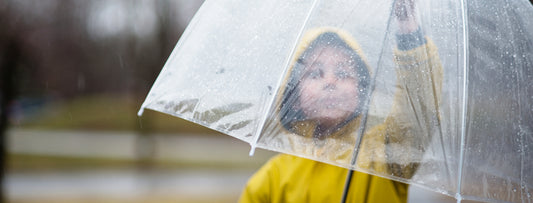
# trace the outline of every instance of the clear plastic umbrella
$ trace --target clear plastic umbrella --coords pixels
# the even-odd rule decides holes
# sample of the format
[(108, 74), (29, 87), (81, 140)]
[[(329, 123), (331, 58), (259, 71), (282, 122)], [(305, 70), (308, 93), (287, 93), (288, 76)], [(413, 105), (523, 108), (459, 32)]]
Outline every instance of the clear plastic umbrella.
[[(234, 1), (219, 0), (205, 2), (193, 19), (172, 53), (142, 106), (139, 115), (146, 108), (177, 116), (219, 131), (249, 143), (252, 147), (251, 153), (257, 147), (295, 155), (416, 185), (461, 199), (488, 201), (521, 202), (533, 202), (533, 73), (533, 7), (526, 0), (435, 0), (418, 2), (414, 11), (419, 26), (418, 35), (403, 36), (398, 23), (394, 19), (393, 0), (323, 1), (280, 0), (276, 1)], [(346, 80), (359, 89), (355, 92), (347, 86), (343, 94), (319, 98), (313, 97), (312, 86), (305, 86), (315, 77), (336, 76), (335, 82)], [(322, 42), (346, 52), (329, 53), (327, 49), (316, 50), (309, 47), (319, 47), (321, 36)], [(416, 52), (409, 52), (410, 47), (402, 47), (402, 40), (423, 44)], [(319, 68), (328, 63), (335, 63), (336, 70), (330, 73)], [(329, 55), (329, 61), (320, 61), (320, 57)]]

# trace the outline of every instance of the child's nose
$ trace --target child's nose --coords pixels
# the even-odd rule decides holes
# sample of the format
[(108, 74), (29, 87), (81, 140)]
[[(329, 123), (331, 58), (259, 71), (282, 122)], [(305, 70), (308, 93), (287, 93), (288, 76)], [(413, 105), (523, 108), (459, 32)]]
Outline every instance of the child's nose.
[(331, 90), (335, 89), (336, 87), (337, 79), (334, 74), (328, 73), (324, 75), (324, 89)]

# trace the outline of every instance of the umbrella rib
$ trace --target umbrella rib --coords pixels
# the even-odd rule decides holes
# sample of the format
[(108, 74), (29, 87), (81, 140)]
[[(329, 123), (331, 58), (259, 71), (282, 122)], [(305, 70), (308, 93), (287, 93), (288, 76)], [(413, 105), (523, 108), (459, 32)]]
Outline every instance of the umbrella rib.
[[(358, 135), (356, 141), (353, 151), (352, 156), (351, 165), (355, 165), (359, 154), (360, 145), (361, 145), (365, 130), (369, 108), (368, 106), (372, 97), (375, 87), (375, 83), (382, 61), (382, 56), (384, 51), (384, 47), (382, 47), (381, 52), (378, 59), (375, 73), (371, 80), (369, 87), (369, 91), (368, 96), (363, 103), (364, 107), (364, 113), (362, 114), (362, 118), (361, 123), (357, 135)], [(341, 203), (345, 203), (350, 186), (349, 182), (351, 182), (351, 175), (347, 175), (346, 182), (341, 201)], [(393, 0), (391, 7), (390, 13), (387, 21), (387, 25), (385, 30), (388, 31), (390, 27), (391, 21), (393, 15), (392, 12), (393, 6), (397, 0)], [(385, 34), (382, 41), (382, 45), (387, 39), (387, 34)], [(352, 170), (354, 169), (350, 169), (350, 174)], [(352, 167), (355, 168), (355, 166)]]
[[(444, 146), (444, 141), (441, 122), (440, 108), (439, 101), (439, 97), (436, 95), (440, 94), (440, 90), (441, 89), (437, 90), (438, 88), (434, 85), (436, 84), (435, 79), (433, 74), (431, 74), (434, 70), (430, 70), (430, 75), (429, 74), (428, 80), (431, 81), (431, 89), (433, 97), (433, 104), (435, 108), (436, 115), (434, 115), (435, 117), (438, 132), (440, 140), (440, 145), (443, 155), (443, 157), (444, 165), (447, 177), (447, 181), (451, 181), (452, 179), (450, 173), (450, 168), (447, 159), (447, 155), (446, 150)], [(428, 132), (431, 128), (431, 127), (426, 125)], [(432, 58), (429, 56), (427, 56), (427, 58)], [(429, 55), (430, 54), (426, 52), (426, 54), (428, 54)], [(418, 121), (418, 116), (417, 119)]]
[[(144, 111), (151, 103), (151, 102), (159, 100), (163, 94), (160, 95), (155, 98), (151, 95), (152, 91), (158, 87), (161, 82), (158, 82), (158, 80), (168, 68), (167, 66), (172, 63), (171, 62), (178, 54), (178, 49), (183, 46), (184, 42), (190, 37), (194, 29), (198, 24), (200, 17), (198, 17), (204, 14), (204, 10), (208, 10), (206, 5), (204, 2), (199, 9), (189, 23), (189, 24), (182, 34), (179, 40), (169, 56), (156, 80), (148, 92), (148, 93), (137, 114), (139, 117), (143, 115)], [(147, 101), (150, 97), (150, 102)], [(148, 108), (151, 109), (153, 108)]]
[[(320, 0), (314, 0), (314, 1), (309, 10), (303, 24), (299, 31), (299, 33), (290, 52), (288, 52), (292, 55), (286, 59), (284, 64), (286, 65), (283, 67), (288, 67), (290, 64), (291, 60), (293, 57), (294, 53), (306, 27), (311, 16), (316, 9), (317, 5)], [(268, 112), (270, 112), (274, 105), (275, 98), (273, 96), (270, 100), (270, 104), (264, 115), (261, 119), (260, 125), (258, 129), (255, 133), (255, 137), (254, 142), (250, 143), (251, 147), (249, 154), (251, 156), (253, 156), (255, 152), (256, 147), (265, 124), (268, 116)], [(280, 77), (277, 82), (276, 88), (277, 88), (275, 92), (279, 92), (279, 88), (280, 88), (283, 81), (284, 76), (287, 75), (288, 70), (285, 70), (285, 73), (283, 77)]]
[(455, 197), (458, 203), (460, 203), (462, 198), (461, 195), (463, 170), (462, 172), (465, 154), (466, 136), (466, 123), (467, 107), (468, 97), (467, 99), (468, 81), (468, 47), (469, 43), (468, 38), (468, 17), (467, 19), (468, 9), (465, 0), (460, 0), (461, 8), (461, 16), (463, 24), (462, 28), (463, 40), (463, 93), (462, 104), (463, 102), (462, 110), (461, 133), (461, 142), (459, 164), (458, 168), (457, 185), (457, 189)]
[[(523, 193), (528, 193), (528, 191), (524, 189), (526, 184), (524, 178), (524, 170), (526, 162), (525, 161), (526, 154), (526, 150), (524, 146), (525, 138), (524, 138), (527, 132), (527, 131), (522, 128), (522, 124), (521, 119), (518, 122), (519, 131), (520, 139), (520, 170), (520, 183), (522, 190), (522, 196), (526, 195)], [(521, 102), (522, 100), (520, 92), (521, 77), (523, 74), (519, 68), (516, 72), (518, 82), (517, 83), (518, 87), (516, 88), (517, 93), (516, 94), (518, 98), (517, 100), (518, 102), (518, 108), (519, 118), (524, 118), (523, 117), (522, 112), (522, 107)]]
[[(436, 114), (437, 127), (439, 135), (440, 140), (440, 144), (443, 155), (443, 159), (446, 173), (447, 177), (447, 180), (450, 181), (452, 180), (450, 173), (450, 168), (448, 163), (446, 150), (444, 146), (444, 139), (442, 129), (440, 109), (440, 107), (437, 99), (434, 99), (435, 105)], [(437, 93), (435, 89), (435, 86), (433, 86), (433, 89), (434, 95)], [(432, 80), (434, 79), (431, 76)]]
[[(382, 58), (385, 47), (383, 46), (380, 53), (377, 63), (376, 70), (372, 79), (369, 86), (369, 92), (368, 96), (365, 100), (364, 104), (364, 111), (360, 126), (358, 133), (359, 136), (357, 137), (355, 146), (351, 162), (353, 166), (357, 160), (359, 152), (359, 148), (362, 141), (363, 133), (364, 135), (367, 119), (367, 115), (369, 110), (368, 106), (372, 97), (372, 95), (375, 89), (375, 82), (382, 62)], [(388, 31), (390, 27), (392, 16), (392, 10), (393, 6), (391, 6), (391, 10), (387, 21), (386, 31)], [(387, 38), (387, 34), (385, 34), (382, 41), (383, 45)], [(397, 0), (393, 0), (392, 5), (394, 5), (396, 1)]]
[[(406, 90), (406, 96), (408, 101), (410, 105), (412, 110), (414, 111), (413, 114), (420, 129), (422, 125), (422, 122), (420, 120), (419, 115), (418, 117), (419, 112), (417, 112), (415, 104), (414, 105), (412, 97), (410, 93), (411, 92), (410, 90), (404, 82), (404, 86)], [(425, 128), (427, 128), (427, 124), (426, 126), (425, 124)], [(425, 129), (427, 130), (429, 129)]]

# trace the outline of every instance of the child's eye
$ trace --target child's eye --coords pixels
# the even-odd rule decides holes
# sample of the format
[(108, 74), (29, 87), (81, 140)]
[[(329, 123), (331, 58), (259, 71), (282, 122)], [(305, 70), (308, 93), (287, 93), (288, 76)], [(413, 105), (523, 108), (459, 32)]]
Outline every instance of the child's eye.
[(309, 78), (313, 79), (317, 79), (321, 77), (321, 71), (319, 70), (312, 70), (314, 71), (310, 71), (308, 75)]
[(318, 69), (312, 69), (307, 71), (303, 77), (305, 78), (312, 79), (318, 79), (322, 77), (323, 75), (323, 73), (321, 69), (317, 68)]
[(338, 79), (343, 79), (354, 78), (354, 74), (351, 73), (351, 72), (340, 70), (341, 71), (337, 71), (335, 74)]
[(336, 74), (337, 78), (342, 79), (344, 79), (348, 77), (348, 74), (344, 71), (338, 71)]
[(300, 58), (298, 58), (297, 61), (298, 64), (305, 65), (305, 63), (304, 59)]

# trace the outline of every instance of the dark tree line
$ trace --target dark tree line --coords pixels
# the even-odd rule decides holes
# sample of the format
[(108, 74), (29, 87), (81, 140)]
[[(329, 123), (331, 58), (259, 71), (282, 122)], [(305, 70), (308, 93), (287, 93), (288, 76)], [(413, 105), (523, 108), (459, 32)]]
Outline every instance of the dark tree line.
[[(26, 97), (58, 100), (67, 100), (81, 96), (101, 94), (130, 97), (135, 101), (142, 102), (149, 89), (180, 36), (186, 25), (179, 17), (175, 1), (163, 0), (153, 1), (152, 12), (156, 14), (154, 30), (148, 35), (141, 37), (127, 31), (109, 37), (95, 37), (90, 31), (89, 21), (92, 4), (105, 1), (94, 1), (30, 0), (26, 1), (6, 0), (0, 2), (0, 145), (0, 182), (3, 182), (5, 166), (5, 132), (8, 127), (8, 117), (10, 106), (15, 100)], [(139, 8), (140, 1), (125, 0), (120, 5), (126, 8), (127, 16), (131, 17), (132, 8)], [(186, 2), (199, 6), (202, 0)], [(0, 191), (0, 202), (4, 202), (4, 193)], [(139, 28), (144, 29), (141, 23)]]
[[(157, 15), (155, 30), (151, 35), (140, 38), (131, 33), (124, 33), (111, 37), (95, 39), (88, 30), (87, 24), (92, 1), (66, 1), (46, 0), (46, 2), (55, 2), (53, 11), (45, 16), (32, 16), (32, 13), (39, 13), (30, 9), (23, 10), (13, 1), (4, 1), (2, 7), (2, 21), (0, 25), (3, 29), (1, 38), (0, 51), (5, 52), (12, 52), (15, 48), (22, 57), (16, 58), (8, 58), (3, 60), (17, 60), (11, 62), (15, 67), (17, 88), (24, 96), (52, 96), (62, 98), (72, 98), (80, 95), (105, 93), (110, 94), (127, 94), (142, 95), (147, 93), (147, 89), (154, 80), (178, 39), (185, 25), (177, 24), (174, 11), (169, 8), (170, 1), (156, 1), (154, 11)], [(136, 1), (123, 1), (126, 6), (140, 3)], [(9, 88), (2, 85), (2, 89)]]

